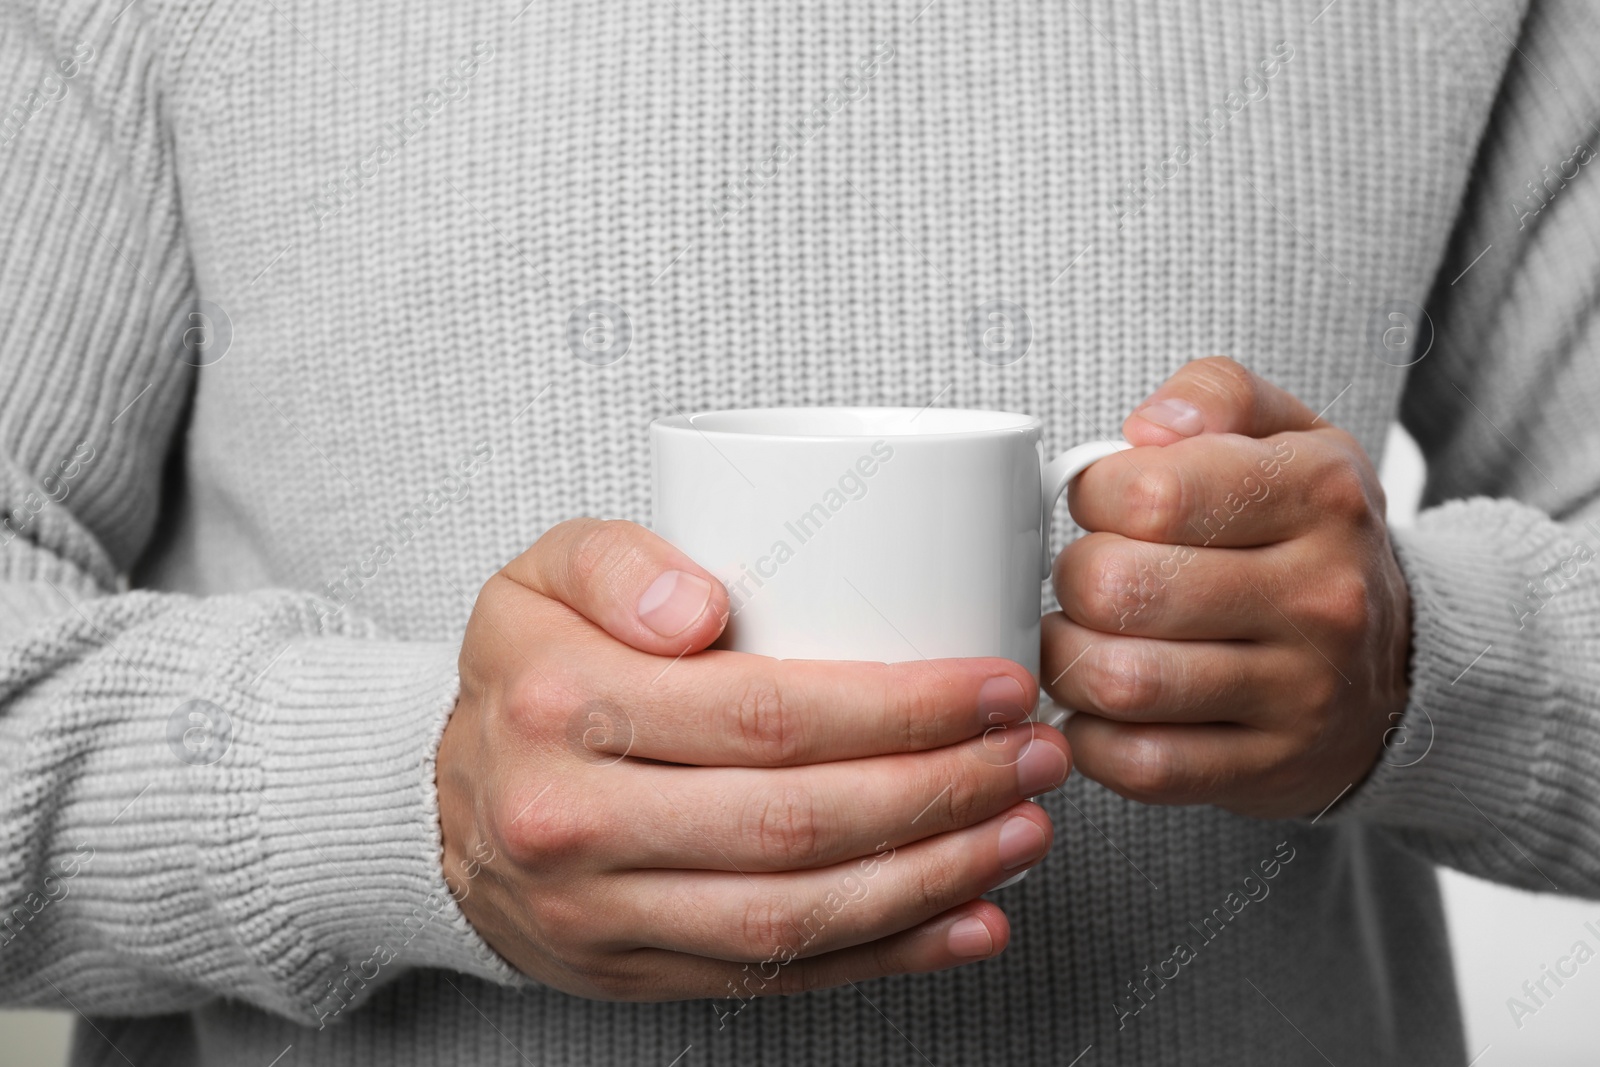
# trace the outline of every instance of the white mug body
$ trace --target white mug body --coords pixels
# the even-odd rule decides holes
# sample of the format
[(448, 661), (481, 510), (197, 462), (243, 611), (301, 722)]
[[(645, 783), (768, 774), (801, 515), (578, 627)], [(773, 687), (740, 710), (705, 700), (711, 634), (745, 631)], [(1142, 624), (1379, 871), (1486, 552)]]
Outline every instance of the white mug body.
[(1003, 412), (932, 408), (771, 408), (724, 411), (659, 419), (652, 423), (654, 529), (721, 580), (729, 591), (731, 614), (718, 647), (782, 658), (896, 661), (978, 656), (1004, 656), (1038, 675), (1041, 589), (1047, 516), (1060, 488), (1044, 484), (1041, 423), (1032, 416)]

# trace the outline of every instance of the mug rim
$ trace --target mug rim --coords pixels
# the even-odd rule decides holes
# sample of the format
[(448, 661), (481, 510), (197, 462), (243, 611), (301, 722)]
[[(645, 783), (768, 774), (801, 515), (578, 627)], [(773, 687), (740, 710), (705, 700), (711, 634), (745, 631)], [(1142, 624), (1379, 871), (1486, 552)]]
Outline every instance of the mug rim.
[[(794, 442), (860, 441), (887, 438), (899, 441), (934, 441), (946, 439), (993, 437), (1042, 430), (1042, 420), (1037, 416), (997, 409), (966, 408), (904, 407), (877, 405), (787, 405), (704, 410), (658, 417), (650, 422), (651, 433), (693, 434), (710, 438)], [(908, 423), (927, 414), (938, 413), (935, 421), (945, 421), (952, 417), (993, 424), (918, 432), (909, 432), (881, 425), (877, 427), (816, 433), (783, 429), (771, 430), (711, 425), (718, 419), (790, 415), (796, 411), (825, 417), (844, 414), (887, 417), (906, 416)]]

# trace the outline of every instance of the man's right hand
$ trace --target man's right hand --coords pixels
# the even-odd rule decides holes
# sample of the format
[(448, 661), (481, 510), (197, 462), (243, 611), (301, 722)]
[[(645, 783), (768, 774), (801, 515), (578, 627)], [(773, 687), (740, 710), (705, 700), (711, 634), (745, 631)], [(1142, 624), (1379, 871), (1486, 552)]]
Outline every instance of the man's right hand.
[(1026, 798), (1060, 785), (1070, 770), (1066, 740), (1050, 727), (1022, 722), (1036, 698), (1036, 682), (1016, 663), (998, 658), (882, 663), (782, 660), (708, 648), (727, 622), (728, 598), (720, 583), (671, 545), (633, 523), (582, 519), (561, 523), (484, 585), (467, 628), (460, 657), (461, 695), (440, 744), (437, 769), (446, 877), (465, 914), (491, 946), (528, 976), (569, 993), (599, 999), (640, 1001), (787, 994), (893, 974), (939, 970), (993, 956), (1009, 941), (1006, 915), (980, 895), (1045, 856), (1053, 834), (1049, 816)]

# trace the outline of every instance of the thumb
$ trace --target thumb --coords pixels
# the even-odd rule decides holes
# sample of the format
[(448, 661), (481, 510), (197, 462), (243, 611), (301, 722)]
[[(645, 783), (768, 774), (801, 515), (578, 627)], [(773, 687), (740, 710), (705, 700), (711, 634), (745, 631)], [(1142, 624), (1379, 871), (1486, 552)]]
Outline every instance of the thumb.
[(1311, 430), (1317, 417), (1302, 401), (1231, 359), (1217, 356), (1193, 360), (1182, 367), (1130, 414), (1123, 424), (1124, 437), (1135, 446), (1166, 445), (1204, 433), (1233, 433), (1261, 439), (1278, 433)]
[(634, 523), (583, 518), (565, 521), (547, 531), (534, 545), (503, 568), (502, 574), (537, 594), (560, 601), (633, 648), (658, 655), (679, 655), (704, 648), (719, 636), (731, 612), (726, 591), (720, 582), (660, 536)]

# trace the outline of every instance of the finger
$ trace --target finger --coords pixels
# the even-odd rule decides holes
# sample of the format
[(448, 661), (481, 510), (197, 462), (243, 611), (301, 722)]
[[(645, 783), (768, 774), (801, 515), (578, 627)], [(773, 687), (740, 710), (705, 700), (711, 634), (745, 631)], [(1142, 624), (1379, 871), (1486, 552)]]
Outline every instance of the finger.
[(1232, 724), (1177, 725), (1115, 722), (1087, 712), (1071, 715), (1064, 728), (1073, 749), (1078, 766), (1084, 774), (1122, 796), (1136, 802), (1155, 805), (1225, 804), (1274, 767), (1281, 756), (1271, 734), (1249, 726)]
[(1231, 433), (1260, 438), (1283, 432), (1312, 430), (1315, 413), (1297, 398), (1231, 359), (1219, 356), (1193, 360), (1179, 369), (1126, 419), (1123, 426), (1124, 436), (1136, 446), (1169, 444), (1204, 433)]
[[(874, 941), (919, 925), (986, 892), (1044, 857), (1054, 833), (1048, 816), (1040, 805), (1024, 802), (981, 824), (896, 849), (889, 848), (840, 865), (810, 871), (768, 874), (712, 873), (691, 877), (671, 871), (640, 871), (625, 877), (636, 888), (626, 895), (638, 908), (622, 925), (638, 932), (647, 946), (740, 962), (760, 961), (786, 954), (802, 959)], [(1002, 857), (1002, 843), (1024, 849), (1024, 859), (1009, 868)]]
[(1286, 628), (1273, 603), (1284, 603), (1292, 610), (1299, 588), (1316, 578), (1305, 569), (1302, 554), (1285, 545), (1251, 549), (1223, 549), (1153, 544), (1108, 533), (1091, 533), (1068, 545), (1057, 557), (1052, 574), (1053, 587), (1066, 615), (1075, 623), (1101, 633), (1183, 640), (1271, 640)]
[(1234, 722), (1258, 726), (1282, 703), (1280, 688), (1297, 663), (1292, 650), (1241, 642), (1219, 641), (1171, 641), (1107, 634), (1083, 628), (1058, 611), (1043, 619), (1042, 667), (1047, 691), (1060, 706), (1117, 721), (1163, 723)]
[(1163, 448), (1144, 448), (1123, 453), (1128, 462), (1093, 464), (1068, 487), (1069, 511), (1083, 529), (1110, 532), (1149, 542), (1219, 547), (1251, 547), (1287, 540), (1345, 510), (1346, 503), (1371, 502), (1361, 456), (1330, 433), (1326, 440), (1318, 435), (1292, 434), (1259, 440), (1232, 435), (1207, 435)]
[(617, 639), (643, 652), (674, 656), (706, 647), (721, 633), (730, 610), (727, 595), (720, 582), (664, 539), (634, 523), (583, 518), (557, 524), (500, 572), (502, 576), (534, 592), (570, 607)]
[(1037, 706), (1037, 684), (1029, 672), (1014, 661), (990, 657), (897, 663), (782, 660), (714, 649), (670, 664), (618, 650), (618, 654), (592, 653), (586, 685), (605, 702), (626, 713), (630, 729), (601, 736), (597, 752), (704, 766), (781, 767), (940, 748), (1025, 719)]
[[(934, 972), (998, 956), (1009, 944), (1010, 928), (1006, 914), (994, 903), (977, 899), (919, 925), (876, 941), (804, 959), (790, 957), (784, 952), (743, 965), (658, 949), (638, 949), (628, 957), (644, 976), (663, 976), (660, 999), (682, 999), (683, 977), (706, 998), (727, 998), (713, 1007), (724, 1026), (754, 999), (770, 996), (788, 996), (892, 975)], [(663, 980), (671, 975), (671, 986)]]
[(667, 767), (631, 764), (608, 780), (596, 779), (593, 789), (615, 805), (632, 803), (639, 816), (627, 826), (610, 830), (608, 861), (612, 869), (647, 868), (737, 871), (745, 874), (823, 868), (887, 847), (898, 847), (975, 824), (1064, 782), (1070, 771), (1070, 754), (1063, 736), (1052, 727), (1029, 722), (932, 753), (885, 756), (800, 767), (772, 769)]

